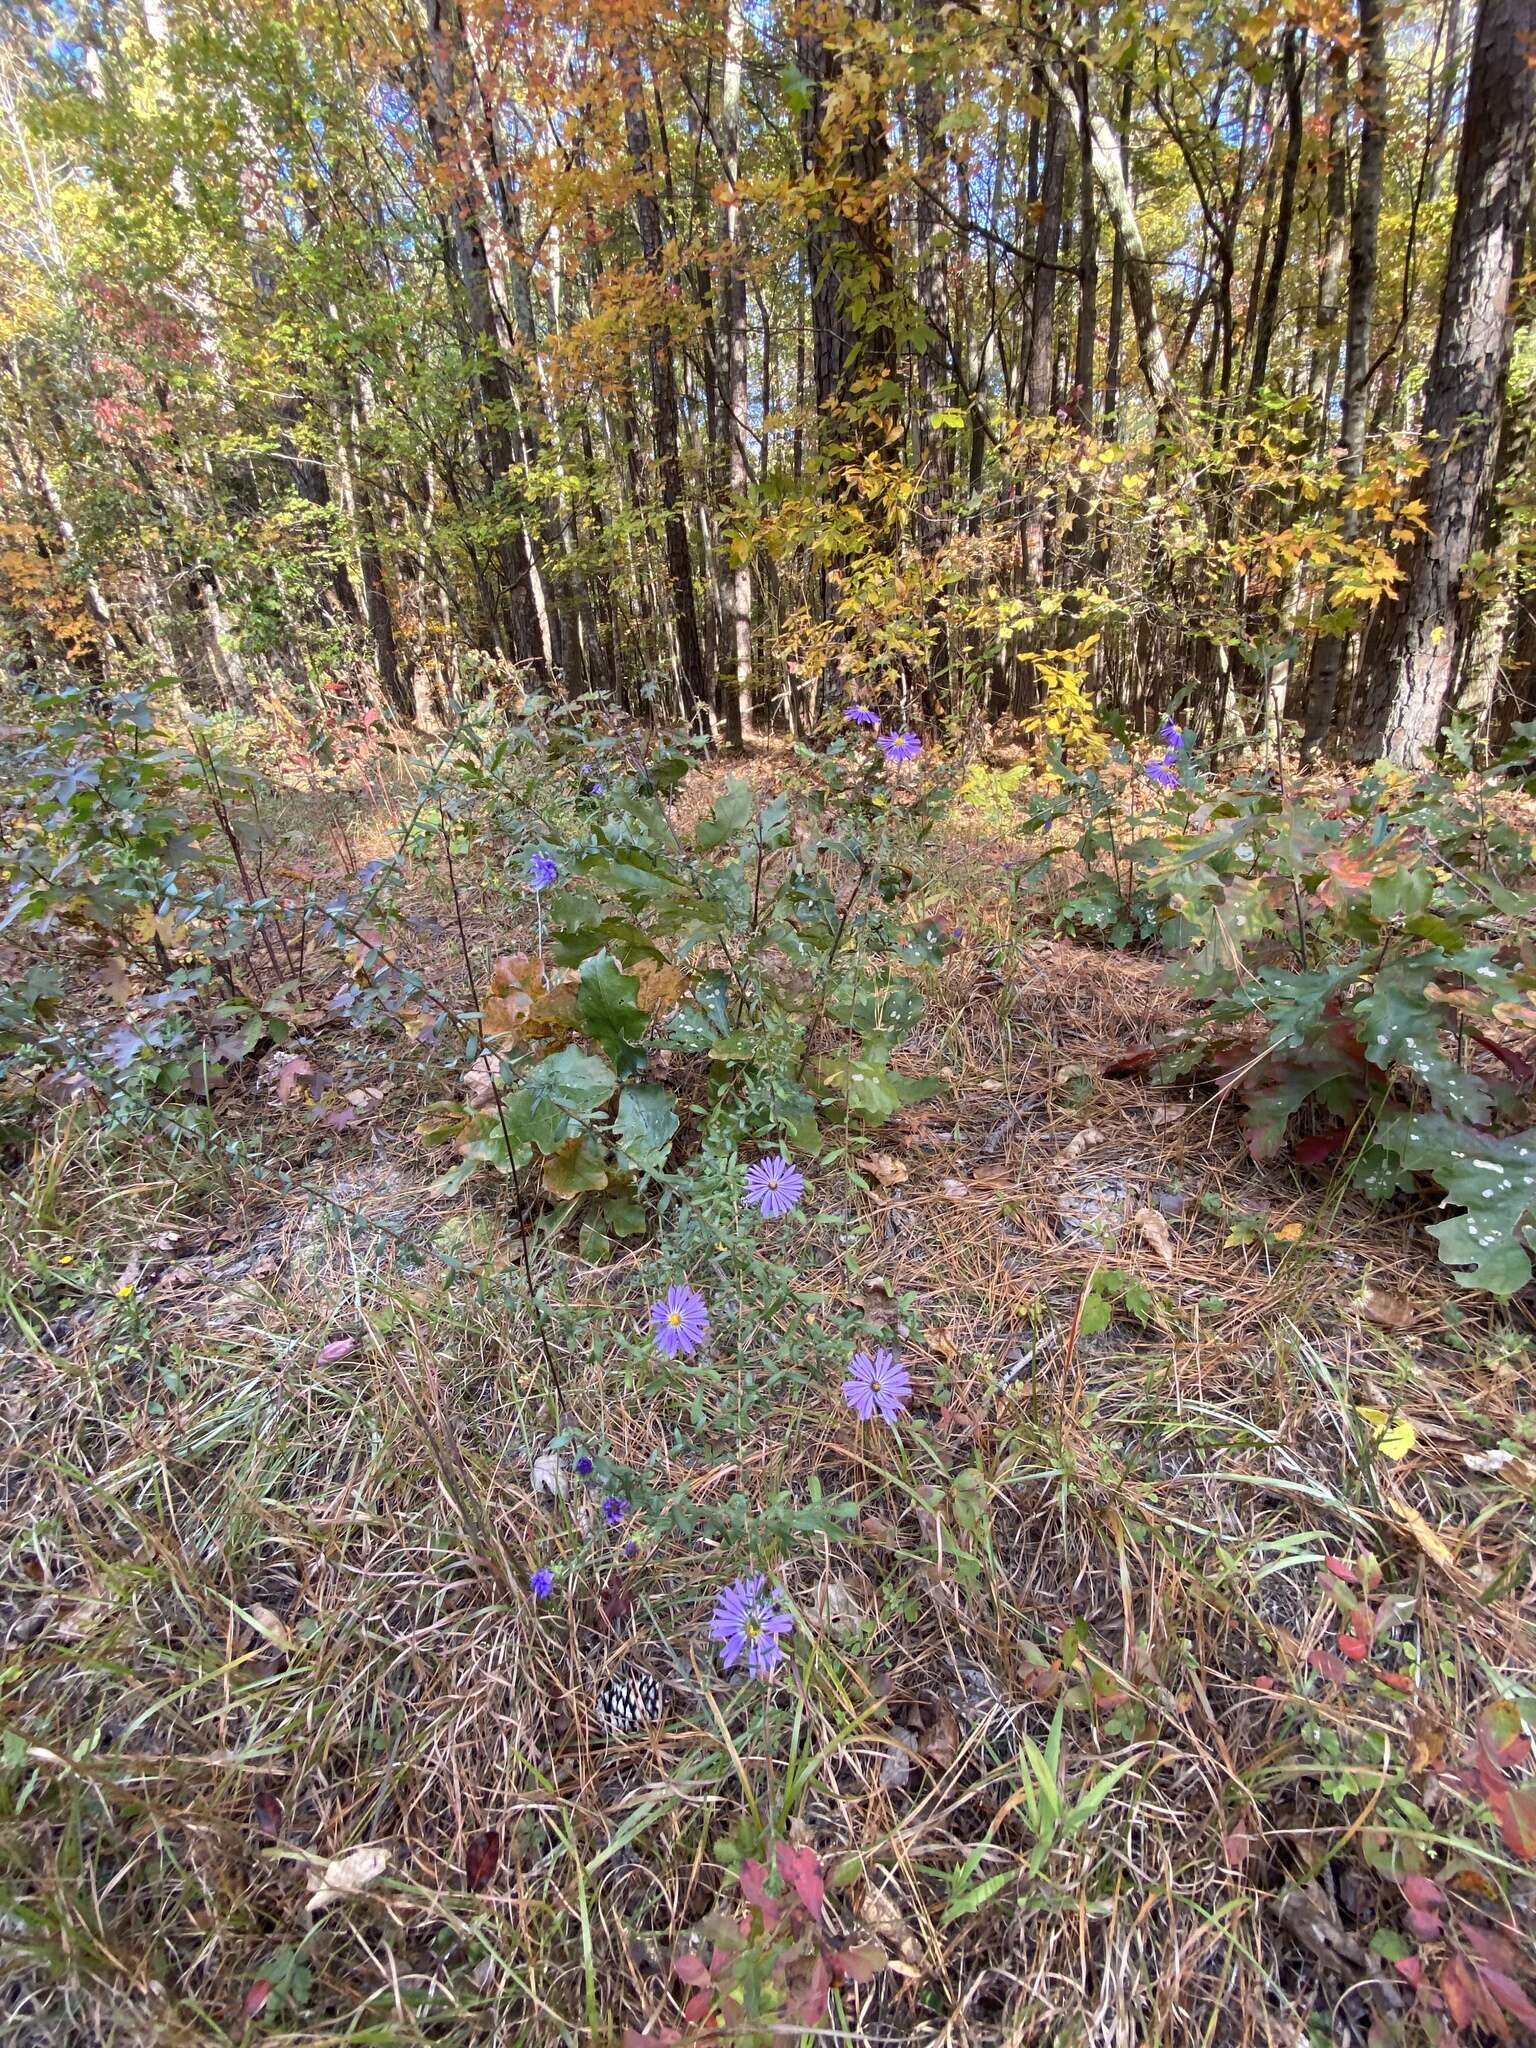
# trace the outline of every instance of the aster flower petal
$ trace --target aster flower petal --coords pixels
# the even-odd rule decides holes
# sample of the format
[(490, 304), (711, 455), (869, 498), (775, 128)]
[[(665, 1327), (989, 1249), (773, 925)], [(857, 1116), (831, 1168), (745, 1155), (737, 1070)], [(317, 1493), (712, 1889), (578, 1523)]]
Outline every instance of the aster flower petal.
[(528, 871), (530, 887), (537, 893), (548, 887), (558, 879), (559, 870), (555, 861), (547, 855), (540, 853), (531, 858)]
[(804, 1178), (788, 1159), (781, 1155), (758, 1162), (746, 1170), (744, 1204), (758, 1209), (765, 1218), (775, 1219), (787, 1214), (798, 1206), (805, 1189)]
[(649, 1312), (656, 1349), (665, 1356), (691, 1355), (703, 1342), (709, 1329), (709, 1312), (703, 1296), (685, 1285), (673, 1285), (661, 1300), (651, 1304)]
[(850, 1363), (849, 1374), (840, 1387), (845, 1399), (861, 1421), (872, 1421), (877, 1414), (891, 1425), (905, 1412), (905, 1404), (913, 1389), (909, 1371), (888, 1348), (880, 1347), (873, 1353), (857, 1352)]
[(710, 1621), (710, 1637), (720, 1644), (723, 1668), (732, 1669), (745, 1657), (748, 1677), (768, 1677), (784, 1656), (782, 1639), (794, 1630), (793, 1616), (783, 1610), (786, 1597), (781, 1586), (769, 1591), (762, 1574), (741, 1577), (718, 1594)]
[(897, 765), (916, 759), (922, 751), (922, 742), (918, 735), (908, 729), (897, 733), (881, 735), (878, 743), (888, 765)]

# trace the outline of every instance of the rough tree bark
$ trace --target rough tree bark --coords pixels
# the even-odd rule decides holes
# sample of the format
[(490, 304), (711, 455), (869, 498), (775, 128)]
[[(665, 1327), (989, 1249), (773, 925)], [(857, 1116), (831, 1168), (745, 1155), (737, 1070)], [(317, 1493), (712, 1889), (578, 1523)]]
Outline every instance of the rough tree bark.
[[(746, 442), (748, 411), (747, 283), (743, 261), (743, 231), (739, 197), (742, 68), (745, 26), (742, 0), (727, 0), (719, 141), (727, 194), (721, 212), (726, 261), (723, 289), (726, 336), (723, 406), (728, 453), (728, 476), (731, 504), (739, 509), (745, 501), (750, 479)], [(752, 575), (744, 553), (731, 560), (732, 550), (722, 545), (721, 594), (732, 674), (722, 680), (722, 694), (734, 703), (733, 737), (738, 743), (752, 728)]]
[[(684, 718), (694, 732), (710, 732), (709, 708), (712, 696), (706, 675), (698, 622), (680, 464), (677, 380), (671, 335), (664, 314), (653, 317), (648, 334), (653, 433), (664, 527), (664, 546), (678, 654), (680, 691)], [(625, 139), (636, 178), (634, 206), (643, 259), (658, 298), (665, 291), (661, 216), (652, 161), (652, 145), (638, 54), (631, 48), (623, 54)]]
[[(1362, 117), (1361, 140), (1351, 225), (1341, 430), (1344, 449), (1342, 469), (1347, 487), (1361, 475), (1368, 419), (1367, 406), (1382, 183), (1387, 130), (1387, 63), (1383, 0), (1359, 0), (1361, 51), (1360, 97)], [(1322, 635), (1315, 645), (1310, 673), (1303, 741), (1303, 760), (1308, 760), (1327, 742), (1333, 726), (1346, 649), (1346, 636), (1336, 632)], [(1357, 536), (1359, 513), (1347, 508), (1343, 517), (1346, 544)]]
[(1409, 551), (1399, 591), (1379, 609), (1366, 651), (1367, 695), (1354, 749), (1357, 759), (1386, 758), (1415, 767), (1432, 747), (1463, 639), (1468, 611), (1461, 580), (1481, 533), (1499, 439), (1512, 338), (1512, 287), (1531, 184), (1536, 121), (1536, 71), (1531, 44), (1536, 33), (1536, 0), (1483, 0), (1476, 28), (1458, 166), (1455, 209), (1437, 337), (1424, 406), (1424, 435), (1433, 452), (1425, 492), (1426, 526)]
[[(1122, 170), (1120, 138), (1104, 115), (1090, 109), (1090, 148), (1095, 175), (1121, 249), (1142, 371), (1156, 412), (1160, 431), (1166, 431), (1179, 412), (1179, 401), (1155, 300), (1150, 261), (1130, 191), (1128, 177)], [(1071, 85), (1055, 64), (1047, 62), (1040, 67), (1053, 97), (1069, 120), (1077, 113), (1077, 99)]]

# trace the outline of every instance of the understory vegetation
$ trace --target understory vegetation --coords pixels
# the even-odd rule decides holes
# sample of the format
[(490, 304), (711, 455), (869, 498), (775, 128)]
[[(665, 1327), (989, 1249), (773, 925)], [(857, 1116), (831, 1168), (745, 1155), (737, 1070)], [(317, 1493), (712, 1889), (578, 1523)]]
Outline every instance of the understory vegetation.
[(9, 2023), (19, 2038), (315, 2040), (921, 2038), (1515, 2038), (1531, 2018), (1536, 1692), (1526, 1647), (1536, 1426), (1529, 1404), (1530, 1047), (1523, 762), (1281, 796), (1261, 772), (1221, 779), (1181, 734), (1168, 790), (1121, 750), (1045, 781), (888, 756), (858, 721), (733, 766), (589, 708), (473, 705), (427, 758), (280, 782), (155, 692), (92, 708), (63, 692), (13, 759), (3, 1099), (9, 1268), (3, 1784)]
[(494, 0), (18, 0), (0, 28), (0, 2036), (18, 2048), (920, 2043), (949, 2048), (1471, 2048), (1536, 2040), (1536, 441), (1531, 432), (1536, 63), (1530, 0), (1306, 0), (1254, 9), (845, 0), (775, 6)]

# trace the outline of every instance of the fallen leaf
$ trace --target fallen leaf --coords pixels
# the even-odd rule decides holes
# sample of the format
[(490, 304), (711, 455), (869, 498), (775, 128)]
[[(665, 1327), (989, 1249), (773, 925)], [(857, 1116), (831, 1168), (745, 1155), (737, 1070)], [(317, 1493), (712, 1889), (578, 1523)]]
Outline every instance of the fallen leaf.
[(1359, 1305), (1362, 1313), (1367, 1319), (1387, 1329), (1402, 1331), (1409, 1329), (1415, 1320), (1416, 1313), (1411, 1304), (1386, 1290), (1367, 1285), (1362, 1292)]
[(835, 1636), (845, 1637), (856, 1633), (865, 1620), (863, 1608), (843, 1578), (835, 1576), (818, 1585), (813, 1608), (815, 1619)]
[(1069, 1142), (1059, 1156), (1058, 1164), (1071, 1164), (1081, 1157), (1087, 1150), (1103, 1142), (1102, 1133), (1096, 1128), (1090, 1125), (1078, 1132)]
[(871, 1155), (862, 1163), (869, 1174), (883, 1186), (892, 1187), (904, 1184), (910, 1180), (910, 1170), (902, 1160), (889, 1152), (878, 1152)]
[(598, 1606), (601, 1619), (610, 1630), (617, 1632), (632, 1613), (632, 1601), (624, 1574), (615, 1572), (609, 1575), (600, 1592)]
[(321, 1874), (310, 1873), (311, 1884), (315, 1887), (307, 1906), (308, 1913), (316, 1913), (335, 1900), (361, 1895), (383, 1875), (391, 1862), (391, 1850), (385, 1845), (366, 1844), (329, 1862)]
[(251, 1983), (242, 2001), (242, 2014), (248, 2018), (254, 2018), (262, 2012), (270, 1997), (274, 1987), (270, 1979), (258, 1978)]
[(947, 1177), (941, 1183), (941, 1192), (947, 1200), (958, 1202), (966, 1199), (971, 1191), (969, 1184), (962, 1180), (952, 1177)]
[(320, 1074), (311, 1061), (300, 1054), (275, 1057), (271, 1068), (278, 1102), (283, 1105), (289, 1105), (302, 1086), (311, 1100), (318, 1100), (328, 1084), (329, 1077)]
[(1391, 1510), (1394, 1517), (1408, 1532), (1432, 1560), (1446, 1569), (1457, 1570), (1455, 1555), (1442, 1537), (1432, 1528), (1418, 1511), (1402, 1500), (1394, 1498), (1391, 1503)]
[(1291, 1221), (1277, 1227), (1273, 1234), (1276, 1241), (1284, 1243), (1296, 1243), (1305, 1236), (1305, 1225), (1298, 1221)]
[(862, 1944), (850, 1948), (833, 1951), (828, 1959), (834, 1972), (856, 1984), (870, 1982), (887, 1964), (883, 1951), (871, 1944)]
[(893, 1791), (903, 1789), (910, 1780), (913, 1769), (913, 1760), (910, 1750), (901, 1744), (887, 1743), (883, 1748), (878, 1777), (880, 1788)]
[(551, 1450), (542, 1453), (534, 1460), (531, 1469), (531, 1485), (535, 1495), (546, 1494), (558, 1498), (568, 1494), (570, 1481), (569, 1473), (559, 1452)]
[(296, 1642), (286, 1625), (274, 1611), (264, 1605), (256, 1604), (245, 1610), (248, 1619), (258, 1632), (276, 1647), (286, 1653), (292, 1653), (297, 1647)]
[(918, 1747), (924, 1760), (939, 1771), (946, 1770), (958, 1754), (960, 1743), (960, 1731), (957, 1716), (947, 1701), (940, 1700), (936, 1705), (931, 1725), (925, 1730)]
[(1357, 1403), (1355, 1412), (1369, 1425), (1372, 1435), (1371, 1448), (1373, 1452), (1394, 1462), (1400, 1461), (1417, 1443), (1416, 1431), (1411, 1421), (1401, 1416), (1389, 1416), (1384, 1409)]
[(1513, 1451), (1501, 1449), (1463, 1453), (1462, 1462), (1470, 1470), (1481, 1475), (1501, 1477), (1514, 1486), (1529, 1488), (1536, 1486), (1536, 1467)]
[(1166, 1219), (1155, 1209), (1143, 1206), (1133, 1214), (1132, 1223), (1151, 1246), (1167, 1269), (1173, 1271), (1175, 1264), (1175, 1255), (1171, 1233)]
[(270, 1790), (261, 1787), (254, 1796), (252, 1808), (252, 1824), (258, 1836), (264, 1840), (275, 1841), (281, 1838), (284, 1825), (284, 1814), (282, 1804)]
[(327, 1364), (345, 1359), (356, 1349), (357, 1338), (350, 1336), (332, 1340), (322, 1347), (317, 1354), (316, 1363)]
[(487, 1889), (496, 1871), (500, 1857), (501, 1843), (498, 1830), (488, 1829), (473, 1835), (466, 1844), (465, 1865), (466, 1890), (477, 1893)]

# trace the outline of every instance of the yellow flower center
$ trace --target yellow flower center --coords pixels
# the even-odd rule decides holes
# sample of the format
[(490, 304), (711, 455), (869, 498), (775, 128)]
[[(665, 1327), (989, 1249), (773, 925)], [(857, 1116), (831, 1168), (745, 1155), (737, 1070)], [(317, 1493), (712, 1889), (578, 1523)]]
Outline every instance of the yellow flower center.
[(681, 1311), (674, 1309), (669, 1311), (666, 1319), (669, 1327), (676, 1328), (681, 1327), (682, 1317)]

